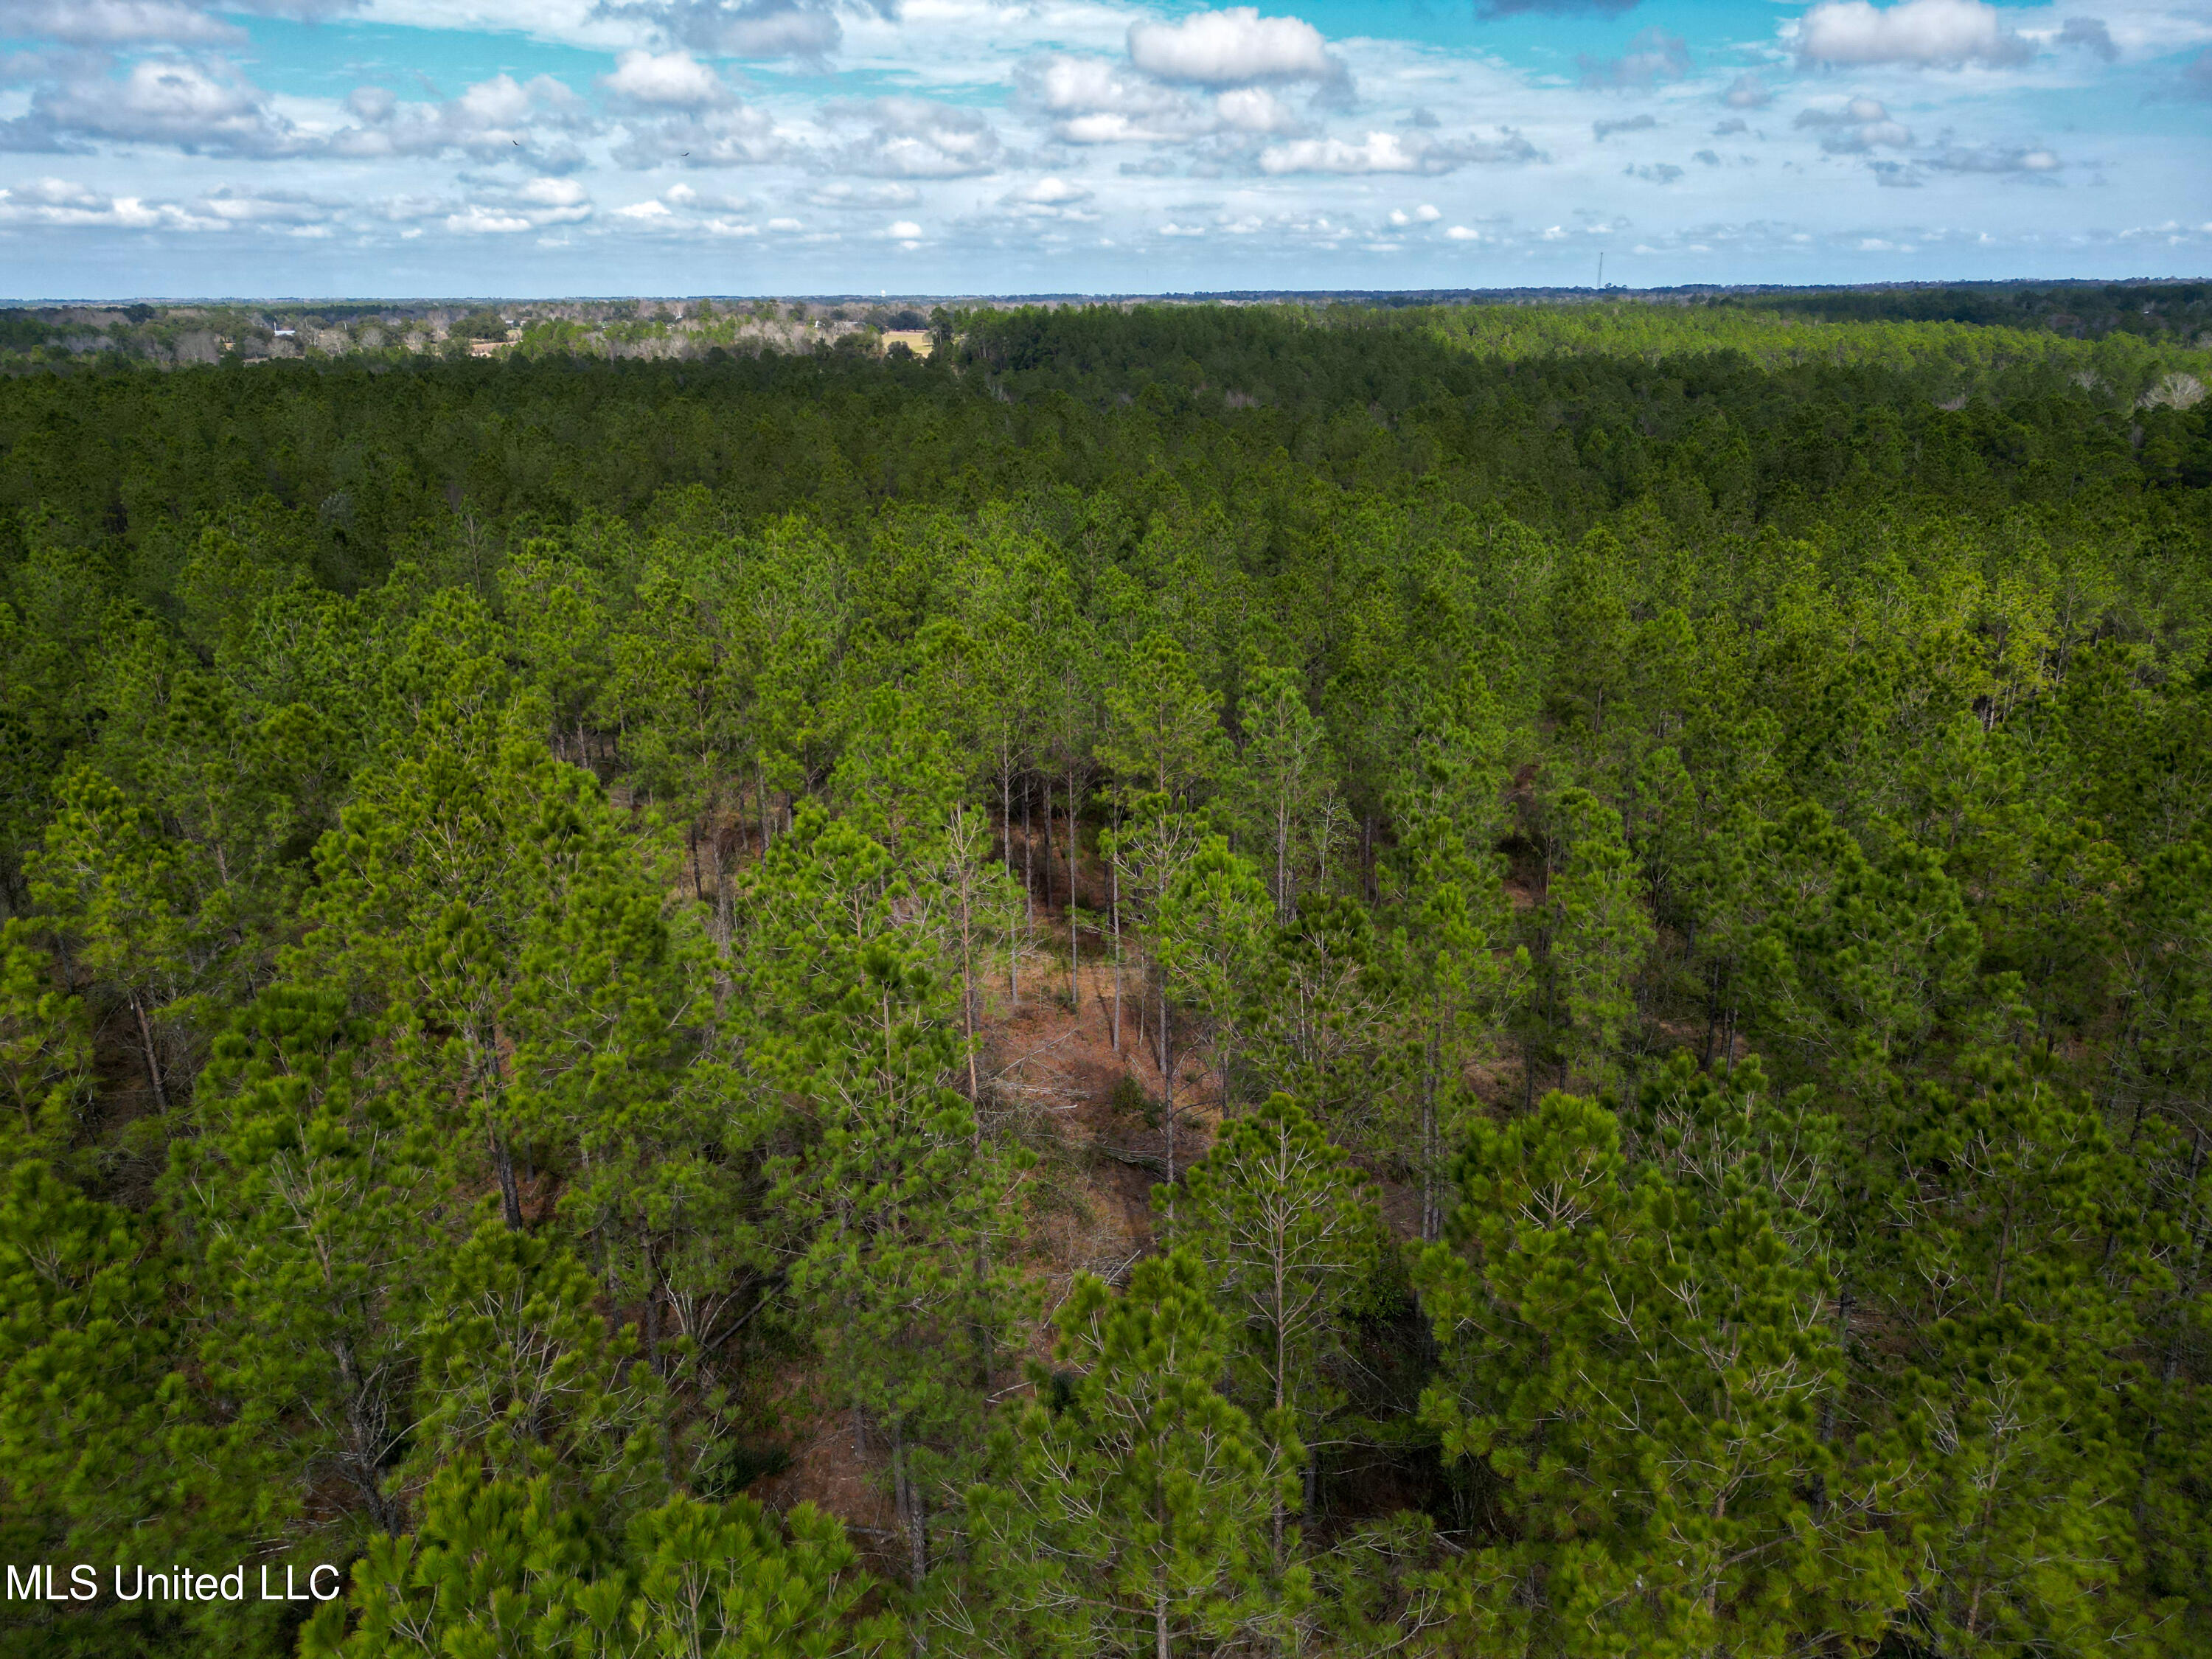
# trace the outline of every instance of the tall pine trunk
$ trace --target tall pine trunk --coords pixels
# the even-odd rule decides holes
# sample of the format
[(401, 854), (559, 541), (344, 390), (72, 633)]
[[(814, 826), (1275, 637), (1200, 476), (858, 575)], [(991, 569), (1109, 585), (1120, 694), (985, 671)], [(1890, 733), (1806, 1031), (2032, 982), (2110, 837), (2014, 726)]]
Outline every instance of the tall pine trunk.
[[(1113, 939), (1113, 1010), (1110, 1042), (1113, 1051), (1118, 1054), (1121, 1052), (1122, 1014), (1123, 941), (1119, 902), (1119, 850), (1117, 840), (1114, 856), (1109, 860), (1109, 907)], [(1118, 837), (1119, 814), (1116, 811), (1115, 830)]]
[[(1011, 849), (1011, 753), (1002, 741), (1001, 756), (1001, 861), (1011, 874), (1012, 866)], [(1009, 950), (1010, 1008), (1018, 1012), (1019, 1005), (1018, 975), (1019, 949)]]
[(524, 1221), (520, 1204), (519, 1190), (510, 1144), (503, 1126), (494, 1124), (493, 1142), (497, 1177), (501, 1194), (503, 1222), (509, 1231), (523, 1231)]
[(1166, 1183), (1170, 1190), (1170, 1218), (1173, 1213), (1173, 1189), (1176, 1178), (1176, 1136), (1177, 1111), (1175, 1097), (1174, 1057), (1171, 1048), (1171, 1028), (1165, 971), (1162, 969), (1158, 990), (1158, 1053), (1163, 1084), (1163, 1120), (1165, 1131)]
[(720, 827), (718, 823), (710, 830), (709, 846), (716, 885), (714, 912), (714, 939), (726, 958), (729, 953), (734, 919), (732, 885), (725, 863)]
[[(925, 1510), (919, 1487), (912, 1476), (909, 1455), (904, 1442), (902, 1425), (893, 1420), (891, 1462), (894, 1486), (894, 1500), (908, 1540), (912, 1586), (918, 1591), (927, 1573), (927, 1552)], [(922, 1647), (920, 1625), (915, 1632), (917, 1652)]]
[(1043, 792), (1044, 802), (1043, 856), (1042, 861), (1045, 908), (1048, 914), (1054, 900), (1054, 884), (1051, 861), (1054, 848), (1054, 809), (1052, 796), (1052, 781), (1048, 775), (1041, 775), (1037, 783)]
[[(981, 1105), (976, 1054), (975, 990), (974, 986), (972, 898), (969, 864), (963, 850), (961, 854), (958, 921), (961, 947), (961, 998), (966, 1046), (966, 1060), (971, 1104)], [(966, 844), (958, 834), (964, 809), (955, 806), (956, 840), (963, 849)]]
[(1067, 778), (1067, 817), (1068, 836), (1067, 866), (1068, 893), (1067, 898), (1070, 954), (1069, 992), (1071, 1009), (1079, 1024), (1080, 1009), (1078, 862), (1079, 850), (1078, 821), (1078, 778), (1075, 766), (1071, 760)]
[(1286, 923), (1290, 918), (1291, 908), (1287, 872), (1287, 849), (1290, 820), (1287, 801), (1279, 805), (1277, 822), (1275, 869), (1275, 894), (1278, 923)]
[[(1282, 1449), (1280, 1434), (1285, 1419), (1287, 1352), (1285, 1264), (1279, 1231), (1274, 1235), (1276, 1246), (1272, 1254), (1274, 1340), (1273, 1396), (1274, 1451), (1279, 1466)], [(1278, 1572), (1286, 1565), (1285, 1559), (1285, 1508), (1279, 1485), (1272, 1487), (1272, 1517), (1273, 1558)]]
[(1424, 1084), (1421, 1129), (1422, 1203), (1419, 1236), (1424, 1242), (1435, 1242), (1440, 1232), (1437, 1183), (1437, 1073), (1440, 1063), (1441, 1013), (1431, 1028)]
[(661, 1354), (661, 1311), (659, 1276), (650, 1235), (641, 1224), (637, 1234), (644, 1278), (642, 1323), (647, 1366), (656, 1374), (664, 1373)]
[(134, 989), (130, 994), (130, 1002), (142, 1040), (142, 1050), (151, 1091), (157, 1111), (166, 1114), (168, 1109), (168, 1101), (160, 1065), (156, 1043), (143, 996)]

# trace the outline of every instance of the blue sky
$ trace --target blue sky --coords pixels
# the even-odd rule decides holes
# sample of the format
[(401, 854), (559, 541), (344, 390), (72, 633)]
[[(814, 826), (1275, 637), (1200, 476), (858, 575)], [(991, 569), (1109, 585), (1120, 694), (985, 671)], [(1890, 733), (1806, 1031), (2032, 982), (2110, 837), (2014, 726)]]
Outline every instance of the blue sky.
[(1669, 283), (2203, 275), (2212, 264), (2212, 0), (2064, 0), (2025, 7), (1952, 0), (1329, 0), (1288, 8), (1007, 0), (0, 0), (0, 295), (13, 297), (1107, 292), (1590, 283)]

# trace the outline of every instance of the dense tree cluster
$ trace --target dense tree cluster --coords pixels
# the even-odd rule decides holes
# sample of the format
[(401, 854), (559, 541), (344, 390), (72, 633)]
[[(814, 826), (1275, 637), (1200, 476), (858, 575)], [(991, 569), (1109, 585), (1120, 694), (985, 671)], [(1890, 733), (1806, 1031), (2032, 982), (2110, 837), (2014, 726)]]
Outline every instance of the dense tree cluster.
[(1945, 321), (2014, 328), (2045, 328), (2077, 337), (2094, 339), (2115, 331), (2200, 343), (2212, 328), (2212, 283), (2105, 283), (2078, 282), (2049, 285), (2024, 283), (1966, 286), (1913, 285), (1867, 290), (1826, 289), (1718, 299), (1712, 303), (1745, 303), (1779, 312), (1821, 317), (1830, 320)]
[[(72, 373), (0, 381), (0, 1550), (9, 1563), (345, 1564), (340, 1601), (0, 1602), (11, 1656), (1369, 1655), (2195, 1655), (2212, 1640), (2212, 406), (2141, 401), (2189, 352), (1944, 323), (1825, 324), (1699, 310), (1179, 308), (994, 313), (927, 361), (808, 354)], [(1127, 1168), (1157, 1178), (1127, 1258), (1087, 1257), (1067, 1242)], [(1043, 1098), (1030, 1058), (1057, 1043), (1111, 1057), (1098, 1098)]]

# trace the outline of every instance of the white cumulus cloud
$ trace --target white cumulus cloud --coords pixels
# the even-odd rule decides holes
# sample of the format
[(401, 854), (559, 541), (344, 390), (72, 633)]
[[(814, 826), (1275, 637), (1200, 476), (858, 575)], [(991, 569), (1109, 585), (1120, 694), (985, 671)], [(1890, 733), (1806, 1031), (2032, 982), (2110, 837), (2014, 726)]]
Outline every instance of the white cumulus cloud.
[(463, 234), (509, 234), (580, 222), (592, 216), (593, 208), (585, 187), (572, 179), (543, 177), (533, 179), (512, 190), (488, 191), (444, 218), (447, 230)]
[(1263, 172), (1274, 174), (1304, 172), (1347, 173), (1411, 173), (1419, 170), (1419, 153), (1392, 132), (1376, 131), (1357, 143), (1337, 138), (1300, 140), (1264, 150), (1259, 161)]
[(842, 40), (842, 29), (830, 0), (603, 0), (592, 9), (596, 15), (644, 24), (654, 33), (691, 49), (750, 58), (796, 57), (817, 59), (834, 50)]
[(225, 222), (169, 202), (149, 202), (134, 195), (111, 196), (76, 181), (48, 177), (0, 188), (0, 223), (73, 229), (173, 230), (198, 231), (226, 229)]
[(1296, 132), (1304, 123), (1268, 88), (1255, 86), (1234, 88), (1221, 93), (1215, 100), (1215, 112), (1222, 126), (1238, 131), (1270, 134)]
[(1772, 101), (1772, 94), (1759, 75), (1747, 71), (1737, 75), (1723, 94), (1723, 101), (1729, 107), (1737, 109), (1753, 109), (1764, 107)]
[(726, 103), (730, 91), (713, 70), (683, 49), (659, 54), (635, 50), (621, 54), (615, 72), (602, 78), (600, 85), (611, 95), (635, 105), (672, 108), (694, 109)]
[(1093, 190), (1055, 175), (1048, 175), (1016, 188), (1000, 198), (1000, 206), (1034, 221), (1056, 219), (1086, 221), (1098, 217), (1090, 205), (1096, 198)]
[(1011, 194), (1006, 199), (1041, 205), (1062, 206), (1090, 200), (1095, 193), (1088, 188), (1071, 183), (1056, 176), (1045, 176)]
[(156, 58), (138, 59), (118, 79), (106, 73), (99, 61), (75, 64), (61, 79), (39, 87), (25, 114), (0, 123), (0, 150), (82, 152), (94, 141), (167, 146), (194, 153), (268, 157), (300, 154), (313, 146), (289, 120), (271, 108), (268, 95), (225, 62)]
[(764, 112), (734, 102), (722, 106), (669, 113), (653, 119), (635, 118), (626, 123), (626, 136), (611, 151), (613, 158), (621, 166), (644, 170), (665, 165), (692, 169), (763, 165), (792, 159), (795, 151)]
[(1799, 57), (1807, 63), (1831, 65), (1905, 64), (1933, 67), (2018, 64), (2033, 56), (2033, 48), (2006, 26), (2002, 14), (1982, 0), (1901, 0), (1901, 3), (1881, 9), (1865, 0), (1822, 0), (1799, 21), (1795, 42)]
[(896, 96), (876, 100), (867, 105), (836, 107), (830, 112), (833, 120), (866, 127), (866, 132), (842, 145), (834, 158), (842, 171), (866, 176), (914, 179), (937, 179), (972, 176), (995, 171), (1006, 155), (998, 131), (985, 117), (973, 110), (912, 97)]
[(1818, 106), (1802, 110), (1794, 121), (1795, 127), (1820, 131), (1822, 148), (1833, 153), (1861, 153), (1876, 147), (1906, 148), (1913, 143), (1911, 131), (1893, 118), (1881, 101), (1857, 96), (1839, 106)]
[(531, 220), (521, 214), (501, 211), (472, 203), (465, 210), (447, 216), (444, 222), (447, 230), (463, 234), (508, 234), (526, 232), (534, 228)]
[(1324, 38), (1312, 25), (1295, 17), (1261, 17), (1255, 7), (1237, 7), (1196, 13), (1175, 22), (1139, 22), (1130, 26), (1127, 42), (1130, 62), (1139, 70), (1160, 80), (1222, 87), (1273, 82), (1338, 79), (1343, 73), (1342, 64), (1328, 52)]
[(1403, 134), (1372, 130), (1358, 143), (1335, 138), (1305, 138), (1268, 147), (1257, 157), (1260, 171), (1273, 175), (1309, 173), (1345, 174), (1441, 174), (1467, 165), (1515, 165), (1543, 160), (1543, 155), (1521, 134), (1507, 129), (1496, 141), (1447, 141), (1434, 139), (1421, 132)]
[(1054, 135), (1065, 142), (1085, 145), (1130, 142), (1158, 143), (1191, 137), (1204, 130), (1206, 121), (1186, 97), (1121, 64), (1099, 58), (1057, 55), (1025, 61), (1015, 71), (1016, 100), (1025, 108), (1044, 117)]
[(226, 185), (195, 202), (194, 211), (230, 225), (260, 225), (283, 227), (298, 234), (323, 230), (341, 204), (337, 200), (283, 189), (240, 190)]
[(1929, 159), (1926, 165), (1947, 172), (1998, 175), (2011, 175), (2049, 179), (2062, 170), (2063, 163), (2054, 152), (2039, 145), (2008, 149), (1954, 146)]
[(210, 15), (198, 7), (168, 0), (0, 0), (0, 36), (54, 40), (74, 46), (110, 46), (156, 43), (173, 45), (225, 43), (244, 40), (244, 32)]
[(332, 135), (329, 147), (341, 155), (362, 159), (460, 154), (477, 161), (513, 160), (550, 171), (574, 168), (584, 159), (571, 136), (595, 131), (599, 121), (578, 94), (553, 76), (540, 75), (523, 82), (503, 72), (465, 88), (460, 97), (440, 102), (397, 100), (383, 88), (361, 88), (347, 101), (359, 124)]

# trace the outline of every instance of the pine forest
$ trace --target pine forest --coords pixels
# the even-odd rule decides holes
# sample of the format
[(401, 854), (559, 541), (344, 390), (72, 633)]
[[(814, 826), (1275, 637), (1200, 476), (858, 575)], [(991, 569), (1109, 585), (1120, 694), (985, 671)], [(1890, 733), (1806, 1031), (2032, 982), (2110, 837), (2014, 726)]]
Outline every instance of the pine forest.
[[(2212, 401), (2203, 286), (2130, 293), (2093, 327), (2063, 293), (1945, 307), (1870, 294), (1544, 305), (1182, 304), (937, 309), (915, 342), (695, 331), (637, 358), (581, 323), (532, 325), (495, 356), (375, 350), (171, 367), (118, 349), (0, 361), (0, 1650), (12, 1659), (2060, 1659), (2212, 1655)], [(291, 1593), (191, 1593), (234, 1569)]]

